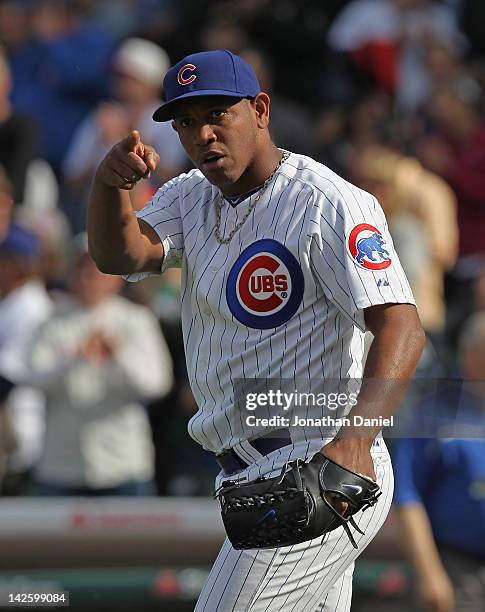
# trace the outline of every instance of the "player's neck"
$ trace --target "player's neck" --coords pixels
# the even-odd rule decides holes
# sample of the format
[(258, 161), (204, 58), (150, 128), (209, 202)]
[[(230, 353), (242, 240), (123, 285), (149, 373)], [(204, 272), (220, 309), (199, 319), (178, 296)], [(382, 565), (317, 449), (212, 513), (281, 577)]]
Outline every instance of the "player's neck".
[(275, 146), (271, 141), (268, 147), (264, 148), (263, 152), (255, 157), (240, 178), (233, 185), (222, 188), (223, 196), (233, 197), (240, 196), (249, 192), (263, 185), (266, 180), (271, 176), (281, 159), (282, 155), (282, 151)]

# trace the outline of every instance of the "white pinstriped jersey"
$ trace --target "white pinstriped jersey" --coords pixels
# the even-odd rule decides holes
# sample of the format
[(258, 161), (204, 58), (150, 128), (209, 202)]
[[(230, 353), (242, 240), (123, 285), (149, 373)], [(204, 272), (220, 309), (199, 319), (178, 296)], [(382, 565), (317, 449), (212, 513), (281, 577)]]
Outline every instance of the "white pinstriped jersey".
[[(374, 197), (344, 180), (325, 166), (307, 157), (293, 153), (283, 164), (247, 219), (228, 244), (220, 244), (215, 238), (217, 189), (197, 170), (178, 176), (161, 187), (151, 200), (137, 215), (154, 228), (164, 244), (165, 258), (162, 269), (182, 265), (182, 321), (189, 378), (199, 409), (189, 423), (189, 434), (206, 449), (216, 452), (244, 443), (234, 429), (234, 381), (238, 379), (268, 378), (310, 380), (358, 378), (362, 375), (364, 308), (385, 303), (414, 303), (412, 293), (395, 252), (382, 209)], [(242, 220), (255, 194), (233, 207), (225, 200), (221, 214), (221, 232), (224, 237)], [(133, 282), (146, 275), (128, 276)]]

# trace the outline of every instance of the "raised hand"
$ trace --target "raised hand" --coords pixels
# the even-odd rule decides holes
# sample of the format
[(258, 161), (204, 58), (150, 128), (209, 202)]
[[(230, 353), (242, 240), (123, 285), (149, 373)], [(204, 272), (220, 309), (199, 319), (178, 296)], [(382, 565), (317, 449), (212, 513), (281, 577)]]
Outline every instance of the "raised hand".
[(113, 146), (101, 163), (96, 174), (96, 179), (109, 186), (125, 190), (131, 190), (141, 178), (148, 178), (153, 170), (155, 170), (160, 160), (160, 157), (153, 147), (145, 144), (141, 141), (140, 134), (136, 129), (125, 138)]

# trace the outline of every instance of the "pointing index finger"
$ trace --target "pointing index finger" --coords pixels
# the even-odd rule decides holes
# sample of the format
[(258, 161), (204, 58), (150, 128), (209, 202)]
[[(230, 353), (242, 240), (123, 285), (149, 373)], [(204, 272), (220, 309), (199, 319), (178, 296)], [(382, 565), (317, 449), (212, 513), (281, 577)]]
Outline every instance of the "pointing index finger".
[(138, 130), (133, 130), (121, 143), (122, 146), (126, 151), (138, 153), (138, 150), (142, 143), (141, 142), (140, 134)]

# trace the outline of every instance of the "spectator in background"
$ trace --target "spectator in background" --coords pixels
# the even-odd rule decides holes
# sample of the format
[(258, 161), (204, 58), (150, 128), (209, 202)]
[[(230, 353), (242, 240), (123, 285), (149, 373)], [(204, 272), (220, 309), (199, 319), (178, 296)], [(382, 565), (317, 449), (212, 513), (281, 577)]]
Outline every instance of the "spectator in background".
[(8, 232), (11, 223), (14, 205), (13, 192), (13, 185), (9, 180), (2, 166), (0, 164), (0, 244), (4, 240)]
[(268, 59), (261, 51), (254, 48), (248, 48), (239, 53), (254, 69), (261, 86), (261, 90), (267, 92), (271, 97), (271, 114), (270, 131), (273, 139), (277, 146), (305, 155), (313, 156), (315, 149), (314, 135), (315, 131), (306, 108), (295, 102), (277, 94), (273, 90), (273, 71)]
[(316, 159), (346, 177), (353, 179), (349, 176), (351, 160), (360, 150), (388, 139), (388, 132), (392, 130), (393, 123), (392, 116), (392, 102), (390, 97), (378, 90), (359, 97), (352, 105), (332, 103), (322, 108), (316, 117), (315, 123)]
[(445, 85), (430, 98), (426, 108), (427, 118), (432, 122), (432, 133), (421, 140), (418, 144), (418, 152), (425, 166), (442, 176), (450, 185), (456, 194), (458, 202), (458, 222), (460, 233), (459, 253), (461, 257), (476, 255), (485, 256), (485, 158), (485, 123), (478, 108), (453, 88)]
[(414, 294), (422, 324), (427, 333), (436, 339), (443, 332), (445, 315), (443, 283), (444, 273), (452, 267), (456, 259), (458, 244), (458, 230), (456, 220), (456, 199), (453, 192), (443, 179), (424, 168), (417, 159), (405, 156), (382, 145), (372, 145), (356, 151), (351, 166), (351, 175), (356, 184), (375, 195), (384, 209), (394, 243)]
[(458, 0), (456, 4), (460, 20), (461, 27), (465, 33), (470, 42), (471, 52), (474, 56), (483, 56), (485, 53), (485, 38), (483, 34), (483, 25), (485, 22), (485, 3), (475, 0)]
[(97, 23), (109, 31), (114, 38), (119, 39), (127, 36), (137, 29), (138, 21), (138, 10), (139, 0), (103, 0), (100, 2), (95, 0), (93, 3), (93, 17)]
[(49, 294), (55, 303), (66, 291), (66, 259), (65, 254), (71, 236), (67, 219), (61, 210), (55, 206), (47, 209), (39, 209), (29, 206), (23, 206), (15, 211), (15, 217), (21, 225), (32, 231), (39, 240), (40, 248), (39, 256), (37, 260), (37, 270)]
[[(150, 40), (157, 41), (165, 47), (167, 38), (171, 35), (181, 38), (177, 20), (180, 13), (180, 5), (183, 0), (105, 0), (99, 1), (93, 0), (93, 17), (117, 39), (122, 39), (135, 33)], [(195, 4), (192, 1), (189, 9), (192, 14), (201, 2)], [(182, 17), (187, 18), (187, 13)]]
[(239, 21), (244, 27), (250, 40), (263, 41), (271, 60), (273, 71), (274, 89), (281, 95), (301, 103), (314, 105), (318, 103), (318, 89), (319, 75), (324, 64), (325, 32), (330, 19), (336, 11), (336, 6), (341, 4), (342, 0), (304, 0), (260, 0), (234, 3), (230, 1), (224, 2), (226, 12), (233, 10), (233, 6), (238, 5)]
[(481, 86), (472, 65), (468, 66), (457, 59), (447, 46), (431, 40), (428, 43), (425, 52), (425, 63), (429, 77), (429, 82), (428, 97), (440, 89), (445, 85), (455, 91), (464, 99), (474, 103), (478, 103), (482, 95), (482, 91)]
[(474, 288), (474, 310), (478, 311), (482, 310), (485, 311), (485, 264), (479, 272), (477, 276)]
[(11, 105), (10, 96), (12, 85), (10, 71), (4, 52), (0, 45), (0, 161), (13, 185), (14, 200), (18, 203), (22, 203), (24, 199), (24, 190), (28, 166), (37, 154), (37, 127), (35, 123), (29, 116), (15, 112)]
[(466, 48), (465, 36), (459, 31), (453, 11), (441, 3), (430, 0), (353, 0), (344, 7), (330, 27), (327, 38), (330, 48), (337, 52), (348, 54), (359, 70), (368, 75), (380, 91), (395, 97), (399, 109), (406, 113), (414, 112), (429, 94), (430, 79), (425, 59), (428, 45), (438, 43), (446, 47), (455, 55), (460, 56)]
[(396, 479), (395, 498), (401, 520), (402, 534), (416, 576), (417, 592), (423, 610), (431, 612), (482, 612), (485, 599), (485, 329), (485, 312), (473, 315), (465, 326), (460, 339), (459, 354), (464, 387), (450, 386), (425, 399), (416, 412), (416, 421), (413, 430), (418, 437), (399, 440), (394, 463)]
[(157, 124), (152, 121), (152, 114), (160, 105), (160, 83), (171, 64), (165, 51), (155, 43), (139, 38), (131, 38), (124, 41), (114, 54), (112, 65), (112, 82), (113, 100), (101, 104), (84, 120), (75, 133), (64, 162), (64, 176), (69, 188), (70, 197), (73, 201), (70, 207), (70, 217), (74, 232), (84, 229), (85, 206), (92, 178), (99, 163), (111, 147), (136, 126), (141, 132), (144, 141), (160, 151), (161, 161), (150, 180), (141, 182), (131, 196), (136, 209), (141, 208), (160, 185), (184, 170), (188, 160), (176, 134), (169, 123)]
[(187, 435), (188, 420), (197, 412), (197, 405), (189, 384), (186, 364), (182, 329), (180, 304), (181, 296), (181, 269), (171, 267), (162, 277), (152, 276), (138, 283), (126, 283), (130, 296), (135, 291), (139, 296), (140, 287), (144, 291), (146, 300), (150, 302), (152, 310), (158, 318), (172, 357), (174, 368), (174, 385), (169, 395), (151, 402), (149, 406), (149, 415), (155, 444), (156, 478), (157, 490), (160, 495), (194, 496), (201, 495), (212, 495), (214, 479), (219, 469), (211, 454), (194, 444)]
[(384, 140), (384, 135), (391, 125), (392, 109), (392, 101), (388, 96), (380, 92), (371, 92), (358, 100), (353, 106), (350, 113), (348, 138), (350, 147), (354, 150), (362, 148), (374, 144), (378, 144)]
[(10, 48), (10, 60), (14, 86), (12, 100), (15, 110), (34, 116), (40, 128), (40, 155), (49, 161), (57, 174), (75, 128), (91, 109), (103, 98), (107, 96), (106, 75), (113, 44), (110, 36), (95, 23), (89, 20), (87, 15), (76, 0), (36, 0), (28, 9), (26, 3), (21, 3), (29, 17), (30, 38), (24, 42), (20, 41)]
[(140, 495), (153, 493), (154, 464), (152, 438), (144, 402), (167, 393), (172, 385), (172, 363), (157, 321), (147, 308), (132, 303), (117, 294), (123, 282), (121, 277), (101, 274), (87, 252), (87, 238), (83, 234), (74, 240), (70, 274), (70, 293), (40, 330), (31, 347), (29, 360), (32, 382), (46, 393), (46, 432), (43, 452), (34, 472), (34, 493), (41, 495)]
[(399, 32), (398, 27), (397, 10), (391, 0), (351, 0), (337, 15), (327, 33), (327, 42), (330, 49), (337, 53), (348, 54), (352, 62), (360, 71), (369, 76), (379, 91), (390, 95), (394, 94), (397, 86), (398, 44)]
[(21, 492), (28, 478), (29, 471), (39, 456), (44, 424), (44, 399), (42, 393), (32, 387), (26, 364), (27, 346), (37, 329), (49, 316), (52, 308), (50, 300), (41, 281), (37, 276), (36, 264), (39, 253), (39, 242), (32, 233), (15, 224), (10, 224), (7, 233), (0, 240), (0, 400), (17, 444), (7, 459), (8, 479), (4, 482), (3, 493), (16, 493)]
[(8, 56), (14, 53), (17, 48), (21, 47), (29, 41), (31, 34), (28, 7), (26, 0), (2, 0), (0, 3), (0, 41), (6, 47)]
[(337, 105), (331, 105), (321, 109), (315, 118), (315, 152), (314, 157), (320, 162), (324, 164), (339, 175), (344, 176), (347, 174), (348, 157), (350, 147), (348, 142), (346, 133), (349, 110)]
[(16, 448), (16, 439), (8, 416), (6, 412), (4, 402), (0, 402), (0, 495), (3, 494), (3, 482), (9, 468), (8, 465), (10, 456)]
[(447, 328), (451, 345), (455, 346), (461, 325), (473, 308), (474, 290), (476, 279), (485, 264), (485, 124), (478, 107), (454, 89), (445, 84), (430, 98), (426, 108), (426, 115), (432, 130), (417, 143), (417, 152), (424, 166), (442, 176), (455, 192), (457, 200), (457, 216), (459, 232), (459, 256), (456, 266), (447, 278), (447, 299), (448, 303)]

